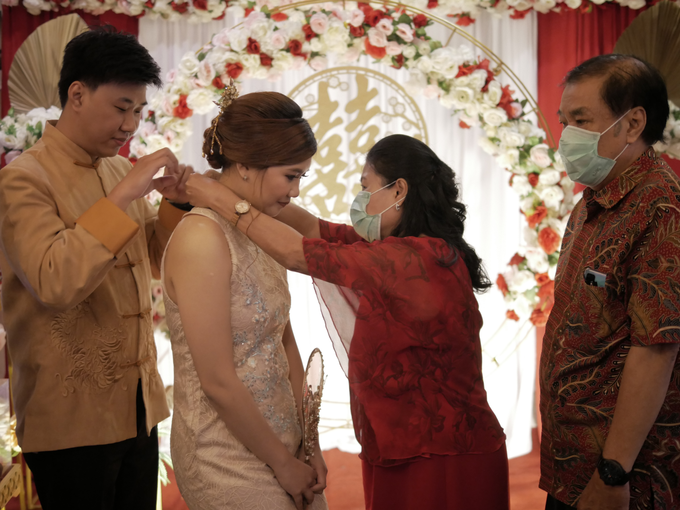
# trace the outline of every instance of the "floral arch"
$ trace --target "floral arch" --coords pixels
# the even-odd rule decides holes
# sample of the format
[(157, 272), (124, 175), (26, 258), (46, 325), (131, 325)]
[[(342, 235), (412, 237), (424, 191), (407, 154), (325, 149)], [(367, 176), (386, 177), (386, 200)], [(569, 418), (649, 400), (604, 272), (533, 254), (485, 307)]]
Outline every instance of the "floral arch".
[[(151, 108), (137, 135), (131, 142), (131, 161), (164, 146), (179, 152), (191, 129), (188, 118), (195, 114), (208, 114), (214, 107), (214, 102), (229, 79), (264, 78), (275, 81), (286, 71), (308, 65), (315, 70), (326, 69), (330, 55), (342, 64), (352, 63), (365, 54), (374, 58), (376, 63), (409, 70), (407, 89), (438, 101), (457, 116), (461, 127), (481, 127), (479, 143), (510, 175), (510, 185), (520, 196), (520, 209), (527, 223), (524, 229), (524, 245), (520, 247), (496, 282), (506, 299), (508, 318), (516, 320), (522, 317), (537, 325), (544, 325), (552, 303), (553, 279), (560, 244), (567, 217), (574, 205), (573, 184), (566, 176), (551, 135), (535, 124), (533, 114), (545, 125), (542, 115), (533, 97), (513, 72), (490, 50), (450, 20), (435, 15), (436, 10), (405, 6), (389, 0), (374, 5), (336, 0), (321, 4), (313, 0), (307, 0), (271, 9), (249, 1), (245, 21), (215, 35), (210, 42), (194, 54), (187, 53), (169, 76), (167, 86), (151, 100)], [(0, 122), (6, 158), (15, 157), (39, 138), (45, 121), (59, 116), (58, 108), (38, 109), (25, 115), (11, 114)], [(667, 129), (670, 144), (659, 149), (680, 156), (680, 110), (673, 106)], [(434, 23), (446, 27), (452, 33), (445, 44), (430, 37), (426, 28)], [(485, 55), (476, 59), (472, 46), (448, 47), (453, 34), (460, 35)], [(511, 84), (502, 85), (497, 79), (504, 72)], [(511, 86), (520, 93), (520, 100)]]

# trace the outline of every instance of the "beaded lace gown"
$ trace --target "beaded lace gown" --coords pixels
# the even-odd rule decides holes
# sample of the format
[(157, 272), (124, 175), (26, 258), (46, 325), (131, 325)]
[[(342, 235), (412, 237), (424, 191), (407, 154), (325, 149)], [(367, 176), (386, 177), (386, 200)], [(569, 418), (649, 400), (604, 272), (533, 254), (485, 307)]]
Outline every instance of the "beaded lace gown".
[[(171, 451), (177, 483), (183, 498), (191, 510), (295, 510), (294, 502), (279, 484), (272, 470), (233, 436), (212, 406), (202, 390), (187, 343), (177, 306), (165, 292), (166, 318), (171, 338), (175, 374), (174, 389), (174, 411), (172, 423)], [(233, 266), (231, 280), (231, 320), (234, 360), (237, 373), (273, 430), (292, 454), (296, 454), (301, 444), (301, 429), (289, 377), (289, 367), (282, 341), (283, 332), (289, 317), (290, 299), (285, 270), (221, 216), (209, 209), (195, 208), (188, 214), (197, 214), (210, 218), (219, 224), (228, 242)], [(325, 497), (316, 495), (311, 510), (327, 510)], [(162, 279), (165, 288), (164, 273)]]

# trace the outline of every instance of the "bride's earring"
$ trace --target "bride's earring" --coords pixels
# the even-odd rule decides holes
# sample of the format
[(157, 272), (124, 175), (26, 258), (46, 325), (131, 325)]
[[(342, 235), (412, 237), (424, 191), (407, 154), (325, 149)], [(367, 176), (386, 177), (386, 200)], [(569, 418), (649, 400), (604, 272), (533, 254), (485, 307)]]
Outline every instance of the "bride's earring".
[(396, 206), (396, 210), (399, 211), (401, 207), (400, 206), (398, 203)]
[(249, 180), (248, 179), (247, 175), (243, 175), (243, 180), (245, 181)]

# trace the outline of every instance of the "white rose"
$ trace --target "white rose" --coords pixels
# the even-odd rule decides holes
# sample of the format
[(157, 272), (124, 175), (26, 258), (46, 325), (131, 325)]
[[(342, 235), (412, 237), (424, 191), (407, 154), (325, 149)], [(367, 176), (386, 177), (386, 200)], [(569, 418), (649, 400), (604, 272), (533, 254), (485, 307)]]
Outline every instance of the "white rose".
[(308, 43), (310, 48), (311, 52), (324, 53), (326, 53), (326, 48), (323, 40), (319, 37), (313, 39)]
[(342, 23), (331, 23), (331, 24), (326, 32), (321, 38), (328, 49), (328, 51), (338, 54), (342, 54), (346, 52), (351, 39), (348, 31)]
[(293, 64), (294, 58), (289, 52), (284, 51), (280, 51), (275, 53), (272, 63), (272, 67), (277, 70), (282, 71), (286, 71), (292, 68)]
[(534, 308), (535, 304), (522, 294), (520, 294), (514, 302), (513, 307), (514, 311), (522, 318), (526, 318), (530, 316)]
[(481, 69), (477, 69), (471, 73), (468, 77), (470, 81), (470, 86), (479, 92), (485, 86), (488, 75), (487, 71)]
[(508, 120), (507, 115), (504, 109), (498, 108), (494, 108), (486, 111), (482, 114), (484, 121), (492, 126), (498, 127)]
[(564, 197), (564, 192), (560, 186), (548, 186), (540, 192), (540, 196), (545, 204), (549, 209), (554, 209), (559, 211), (561, 203)]
[(214, 102), (216, 98), (214, 94), (209, 89), (194, 89), (187, 97), (187, 106), (193, 110), (196, 114), (208, 114), (215, 106)]
[(199, 63), (197, 78), (200, 84), (205, 87), (211, 84), (215, 76), (215, 72), (214, 68), (210, 62), (205, 59)]
[(576, 9), (580, 7), (582, 3), (582, 0), (565, 0), (566, 5), (570, 8), (572, 9)]
[[(467, 105), (473, 101), (475, 95), (473, 90), (467, 87), (455, 87), (452, 92), (455, 99), (456, 107), (463, 108)], [(421, 57), (421, 59), (426, 57)]]
[(361, 55), (362, 51), (361, 47), (351, 46), (340, 58), (341, 63), (351, 63), (357, 61)]
[(519, 153), (518, 149), (507, 149), (496, 157), (497, 163), (503, 168), (509, 169), (517, 165), (519, 161)]
[(186, 76), (191, 76), (197, 73), (200, 63), (193, 53), (187, 52), (182, 58), (180, 62), (178, 67), (180, 71)]
[(259, 21), (252, 24), (250, 32), (250, 37), (258, 41), (264, 40), (270, 32), (271, 29), (270, 24), (270, 20), (266, 20)]
[(378, 24), (374, 27), (387, 35), (391, 35), (394, 30), (393, 25), (391, 19), (383, 18), (378, 23)]
[(428, 99), (432, 99), (439, 96), (440, 95), (442, 91), (436, 83), (435, 83), (427, 85), (423, 90), (422, 93), (424, 97)]
[(385, 33), (375, 28), (371, 28), (368, 32), (368, 38), (370, 44), (376, 47), (385, 47), (387, 44), (387, 39)]
[(351, 11), (350, 16), (349, 22), (352, 26), (357, 27), (362, 26), (365, 18), (364, 12), (359, 9), (355, 9)]
[(535, 0), (534, 5), (535, 10), (541, 13), (547, 13), (556, 6), (556, 0)]
[(416, 60), (416, 65), (417, 69), (426, 74), (432, 71), (433, 65), (431, 59), (427, 56), (422, 56)]
[(259, 68), (261, 64), (259, 55), (250, 54), (242, 55), (241, 62), (245, 69), (249, 70), (250, 73), (253, 70)]
[(486, 137), (480, 137), (479, 142), (480, 147), (487, 153), (492, 156), (496, 155), (498, 152), (498, 146), (492, 141)]
[(131, 140), (129, 148), (132, 155), (138, 158), (138, 159), (147, 155), (147, 146), (139, 141), (136, 137)]
[(248, 41), (248, 33), (242, 28), (238, 28), (240, 29), (229, 31), (229, 40), (231, 49), (236, 52), (242, 52), (247, 47)]
[(501, 140), (503, 144), (509, 147), (522, 147), (525, 142), (525, 137), (521, 134), (512, 128), (506, 127), (501, 127), (498, 131), (498, 135)]
[(483, 96), (486, 103), (492, 106), (497, 106), (502, 96), (502, 86), (495, 80), (489, 83), (487, 91)]
[(157, 135), (152, 135), (147, 139), (145, 140), (146, 146), (147, 154), (151, 154), (161, 149), (169, 147), (165, 139), (162, 135), (156, 134)]
[(320, 35), (326, 32), (329, 22), (328, 17), (325, 13), (317, 12), (311, 16), (309, 23), (313, 32)]
[(505, 280), (507, 281), (509, 290), (513, 292), (522, 293), (535, 287), (536, 284), (534, 275), (530, 271), (524, 270), (518, 270), (513, 274), (509, 274), (510, 278)]
[(528, 179), (526, 175), (514, 175), (512, 179), (512, 188), (518, 195), (523, 196), (533, 191), (533, 188)]
[(409, 79), (404, 85), (404, 86), (408, 93), (415, 96), (421, 94), (423, 89), (428, 85), (426, 75), (420, 71), (416, 69), (412, 69), (409, 73)]
[[(527, 248), (525, 252), (528, 267), (536, 273), (546, 273), (549, 269), (550, 265), (549, 264), (548, 257), (544, 250), (540, 248)], [(532, 288), (536, 285), (535, 280), (531, 288)]]
[(427, 41), (419, 39), (415, 43), (419, 53), (422, 55), (428, 55), (432, 52), (431, 51), (430, 43)]
[(527, 196), (520, 201), (520, 210), (525, 213), (533, 209), (534, 208), (538, 198), (533, 192), (532, 194)]
[(453, 79), (458, 71), (458, 62), (456, 61), (454, 51), (450, 48), (438, 48), (432, 52), (430, 56), (433, 66), (433, 70), (448, 79)]
[(401, 54), (402, 50), (402, 45), (395, 41), (389, 41), (386, 47), (386, 51), (387, 55), (394, 56)]
[(560, 182), (561, 178), (560, 172), (557, 171), (551, 168), (546, 168), (539, 174), (539, 183), (546, 186), (550, 186), (558, 184)]
[(328, 66), (328, 59), (325, 57), (320, 56), (316, 56), (309, 61), (309, 64), (312, 69), (316, 71), (320, 71), (326, 69)]
[[(538, 144), (531, 148), (530, 153), (530, 158), (532, 162), (536, 164), (540, 168), (545, 168), (549, 167), (553, 163), (548, 152), (549, 148), (547, 144), (542, 143)], [(548, 184), (556, 184), (552, 182)]]
[(646, 1), (644, 0), (632, 0), (627, 3), (628, 8), (636, 10), (640, 9), (646, 5)]
[(417, 50), (415, 46), (411, 45), (408, 45), (403, 48), (402, 53), (406, 59), (412, 59), (416, 54)]
[(527, 248), (532, 247), (537, 248), (539, 247), (538, 240), (538, 234), (535, 229), (532, 228), (527, 225), (525, 225), (523, 229), (523, 239), (526, 244)]
[(414, 37), (414, 30), (409, 24), (401, 23), (397, 25), (396, 30), (397, 34), (404, 42), (409, 43), (413, 41)]

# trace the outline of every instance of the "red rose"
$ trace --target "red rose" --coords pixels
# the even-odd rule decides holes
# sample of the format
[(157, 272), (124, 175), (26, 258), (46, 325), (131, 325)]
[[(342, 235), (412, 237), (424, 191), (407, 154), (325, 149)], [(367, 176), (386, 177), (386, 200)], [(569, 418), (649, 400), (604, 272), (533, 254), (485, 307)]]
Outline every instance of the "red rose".
[(461, 121), (463, 120), (459, 121), (459, 126), (464, 129), (470, 129), (471, 126), (464, 122), (465, 121)]
[(497, 280), (496, 279), (496, 284), (501, 291), (504, 297), (505, 296), (509, 293), (509, 291), (506, 280), (502, 274), (499, 274)]
[(542, 221), (547, 217), (547, 208), (541, 205), (536, 208), (534, 213), (527, 217), (529, 227), (534, 228)]
[(358, 9), (359, 9), (363, 12), (365, 16), (371, 12), (372, 12), (373, 9), (369, 4), (365, 3), (359, 3), (358, 5)]
[(288, 19), (288, 15), (282, 12), (280, 13), (276, 13), (271, 15), (271, 19), (277, 22), (281, 22), (286, 20)]
[(522, 11), (519, 11), (515, 9), (514, 8), (512, 14), (510, 14), (510, 18), (515, 19), (524, 19), (531, 11), (531, 9), (527, 9)]
[(298, 40), (291, 40), (290, 42), (289, 40), (288, 48), (290, 52), (293, 56), (298, 56), (302, 57), (306, 59), (308, 55), (307, 54), (302, 52), (302, 43)]
[[(129, 157), (128, 160), (132, 163), (130, 164), (135, 165), (138, 160), (137, 158), (133, 157)], [(4, 154), (3, 157), (4, 159)]]
[(529, 184), (530, 183), (532, 187), (536, 187), (539, 181), (539, 177), (538, 174), (534, 173), (531, 173), (527, 176)]
[(225, 87), (225, 85), (219, 76), (218, 76), (214, 78), (212, 82), (212, 85), (219, 90), (223, 90)]
[(535, 277), (536, 283), (541, 287), (550, 282), (551, 280), (547, 273), (543, 273), (539, 274), (536, 274)]
[(255, 40), (251, 38), (248, 38), (248, 42), (246, 50), (247, 50), (247, 53), (251, 54), (255, 54), (259, 55), (261, 51), (259, 43)]
[(151, 9), (155, 6), (154, 0), (147, 0), (144, 5), (148, 8)]
[(438, 5), (438, 0), (429, 0), (427, 6), (428, 9), (433, 9), (437, 7)]
[(549, 310), (547, 310), (537, 308), (537, 309), (533, 310), (529, 320), (533, 325), (538, 327), (542, 327), (546, 325), (549, 317)]
[(546, 227), (541, 230), (538, 235), (538, 242), (541, 247), (548, 255), (552, 254), (559, 249), (561, 240), (560, 236), (555, 230), (550, 227)]
[(364, 41), (365, 50), (366, 54), (378, 60), (383, 59), (386, 55), (386, 47), (376, 47), (370, 44), (369, 40), (367, 37)]
[(461, 26), (467, 26), (471, 25), (475, 23), (475, 20), (468, 15), (461, 15), (455, 23), (456, 25)]
[(356, 27), (352, 25), (351, 24), (349, 29), (351, 34), (351, 35), (357, 38), (361, 37), (365, 35), (365, 30), (363, 26), (360, 26)]
[(272, 58), (268, 55), (264, 53), (260, 53), (260, 62), (262, 66), (266, 67), (270, 67), (272, 64)]
[(193, 0), (193, 7), (199, 10), (207, 10), (207, 0)]
[(312, 29), (311, 25), (307, 24), (303, 26), (303, 33), (304, 31), (306, 41), (309, 41), (318, 35), (312, 30)]
[(427, 17), (423, 14), (419, 14), (413, 17), (413, 23), (417, 30), (418, 27), (419, 28), (424, 27), (427, 25), (428, 21)]
[(226, 16), (226, 10), (222, 12), (222, 14), (217, 17), (213, 18), (215, 20), (221, 20), (225, 18)]
[(393, 57), (392, 59), (393, 63), (392, 67), (396, 69), (400, 69), (403, 65), (404, 61), (404, 57), (402, 53), (398, 55)]
[(227, 64), (226, 69), (226, 73), (231, 77), (229, 78), (235, 79), (239, 77), (243, 70), (243, 66), (241, 63), (237, 62), (235, 63), (231, 63)]
[(537, 297), (545, 302), (549, 301), (554, 295), (554, 288), (555, 282), (551, 280), (540, 287), (537, 293)]
[(506, 318), (515, 321), (519, 321), (519, 317), (514, 310), (509, 310), (507, 311), (506, 312)]
[(181, 14), (187, 12), (189, 6), (188, 2), (181, 3), (177, 3), (173, 1), (172, 3), (171, 1), (171, 6), (173, 10)]
[(189, 108), (186, 101), (187, 99), (187, 95), (180, 95), (178, 104), (173, 110), (173, 115), (178, 118), (185, 119), (193, 115), (193, 110)]
[(521, 256), (517, 252), (511, 259), (509, 263), (510, 266), (514, 266), (518, 265), (524, 261), (526, 257)]
[(369, 26), (374, 27), (378, 24), (383, 17), (383, 13), (377, 10), (373, 10), (369, 13), (365, 15), (365, 21)]
[(246, 17), (247, 18), (251, 12), (252, 13), (254, 10), (254, 8), (253, 7), (249, 7), (245, 9), (244, 17)]

